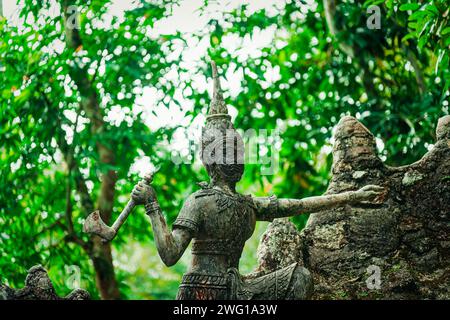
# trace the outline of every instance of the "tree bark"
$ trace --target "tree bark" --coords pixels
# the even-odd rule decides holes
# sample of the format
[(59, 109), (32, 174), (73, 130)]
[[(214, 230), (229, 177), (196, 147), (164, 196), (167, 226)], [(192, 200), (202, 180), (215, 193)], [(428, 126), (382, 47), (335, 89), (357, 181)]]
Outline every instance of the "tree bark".
[(295, 227), (287, 220), (276, 221), (269, 226), (258, 249), (260, 269), (266, 272), (281, 268), (295, 260), (300, 262), (312, 272), (314, 279), (315, 299), (450, 299), (450, 115), (439, 119), (436, 133), (437, 141), (433, 148), (419, 161), (410, 165), (396, 168), (386, 166), (376, 154), (374, 136), (353, 117), (345, 117), (338, 124), (333, 152), (333, 175), (327, 193), (332, 194), (357, 189), (368, 184), (377, 184), (386, 188), (382, 203), (353, 205), (312, 214), (304, 230), (295, 232)]
[[(110, 167), (114, 166), (115, 162), (115, 156), (114, 151), (110, 148), (111, 142), (108, 146), (100, 137), (107, 129), (103, 119), (103, 113), (100, 107), (96, 89), (89, 77), (88, 71), (86, 67), (81, 67), (74, 61), (70, 68), (70, 75), (78, 87), (81, 99), (80, 106), (90, 121), (93, 138), (97, 140), (96, 145), (100, 164)], [(89, 245), (85, 248), (93, 263), (96, 274), (96, 284), (102, 299), (119, 299), (120, 295), (113, 265), (110, 243), (103, 244), (98, 236), (93, 236)], [(113, 169), (109, 168), (100, 174), (101, 185), (100, 192), (97, 203), (97, 207), (103, 220), (106, 224), (110, 223), (112, 212), (115, 193), (114, 192), (117, 179), (116, 173)], [(82, 48), (83, 43), (78, 29), (74, 27), (65, 27), (67, 46), (75, 52)], [(76, 180), (77, 188), (81, 195), (84, 203), (88, 204), (92, 202), (86, 199), (87, 191), (80, 175), (76, 175)], [(65, 1), (63, 8), (66, 22), (69, 19), (67, 10), (70, 5), (70, 1)]]

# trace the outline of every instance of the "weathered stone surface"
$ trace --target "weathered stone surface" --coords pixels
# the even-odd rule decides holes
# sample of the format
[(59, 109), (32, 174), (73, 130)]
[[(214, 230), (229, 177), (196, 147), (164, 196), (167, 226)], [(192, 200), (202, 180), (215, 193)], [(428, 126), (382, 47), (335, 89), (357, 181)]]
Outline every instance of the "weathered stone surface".
[[(333, 152), (333, 176), (326, 194), (333, 194), (356, 189), (368, 184), (374, 184), (386, 187), (383, 203), (378, 205), (371, 204), (349, 205), (342, 208), (328, 210), (312, 215), (302, 233), (293, 231), (289, 221), (277, 221), (270, 226), (260, 245), (260, 268), (267, 271), (274, 270), (283, 265), (283, 258), (278, 258), (281, 252), (290, 252), (286, 259), (297, 257), (313, 274), (315, 291), (314, 298), (349, 299), (375, 298), (386, 299), (450, 299), (450, 115), (440, 119), (436, 130), (437, 144), (419, 161), (407, 166), (396, 168), (386, 166), (376, 154), (375, 141), (373, 135), (353, 117), (345, 117), (338, 124)], [(379, 285), (374, 281), (374, 270), (380, 270)], [(297, 249), (293, 251), (293, 238)]]
[[(263, 235), (261, 240), (267, 245), (258, 247), (257, 257), (258, 257), (259, 267), (258, 272), (265, 270), (276, 270), (271, 266), (278, 266), (278, 268), (284, 268), (296, 262), (300, 262), (303, 266), (302, 255), (298, 249), (301, 245), (302, 240), (298, 231), (295, 225), (287, 219), (277, 219), (272, 223), (271, 223)], [(281, 237), (282, 234), (286, 237)]]
[(0, 300), (89, 300), (90, 296), (88, 292), (81, 289), (77, 289), (71, 292), (70, 294), (63, 298), (59, 297), (56, 293), (52, 283), (45, 269), (42, 266), (38, 265), (31, 268), (28, 273), (25, 283), (25, 287), (21, 289), (13, 289), (0, 283)]

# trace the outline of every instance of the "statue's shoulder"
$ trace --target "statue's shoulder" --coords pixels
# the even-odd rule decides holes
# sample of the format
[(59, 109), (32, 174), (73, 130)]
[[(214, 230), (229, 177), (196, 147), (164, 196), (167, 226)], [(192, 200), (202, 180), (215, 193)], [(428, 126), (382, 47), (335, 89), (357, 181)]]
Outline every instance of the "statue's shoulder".
[(242, 195), (243, 200), (249, 205), (253, 208), (256, 209), (256, 205), (254, 199), (254, 197), (250, 194), (246, 194)]
[(190, 229), (194, 233), (192, 234), (197, 234), (204, 220), (205, 212), (209, 212), (214, 205), (215, 205), (215, 201), (208, 201), (209, 197), (204, 196), (204, 191), (205, 190), (201, 189), (189, 195), (186, 199), (176, 220), (173, 225), (176, 227), (182, 227)]
[(210, 186), (207, 182), (200, 182), (196, 184), (199, 186), (200, 186), (201, 189), (195, 192), (194, 192), (192, 196), (196, 199), (209, 198), (217, 194), (217, 190), (216, 190)]
[(214, 189), (209, 187), (203, 183), (199, 183), (201, 189), (200, 189), (189, 195), (185, 202), (185, 207), (189, 208), (192, 210), (201, 211), (206, 208), (210, 209), (214, 206), (215, 202), (215, 197), (216, 193)]

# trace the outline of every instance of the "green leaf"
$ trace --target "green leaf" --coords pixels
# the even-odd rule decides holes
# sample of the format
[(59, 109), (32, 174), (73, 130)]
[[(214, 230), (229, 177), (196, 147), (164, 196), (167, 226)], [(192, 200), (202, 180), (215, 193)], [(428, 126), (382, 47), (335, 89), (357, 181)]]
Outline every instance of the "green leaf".
[(441, 35), (445, 35), (450, 34), (450, 27), (448, 27), (444, 28), (441, 32)]
[(418, 10), (416, 9), (420, 8), (420, 5), (416, 3), (406, 3), (408, 4), (404, 4), (399, 7), (399, 10), (402, 11), (411, 11), (409, 10), (413, 11)]

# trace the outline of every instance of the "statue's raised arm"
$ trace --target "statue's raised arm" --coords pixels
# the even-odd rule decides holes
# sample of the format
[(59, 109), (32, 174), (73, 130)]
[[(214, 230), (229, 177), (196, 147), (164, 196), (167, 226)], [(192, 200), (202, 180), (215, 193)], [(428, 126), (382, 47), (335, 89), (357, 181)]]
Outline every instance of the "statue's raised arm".
[[(174, 265), (182, 256), (194, 235), (196, 231), (193, 225), (185, 225), (179, 228), (174, 227), (171, 232), (168, 227), (160, 207), (154, 189), (150, 185), (140, 182), (135, 187), (132, 193), (132, 197), (136, 204), (141, 204), (145, 205), (146, 214), (150, 217), (156, 246), (159, 254), (163, 262), (168, 266)], [(191, 203), (187, 200), (180, 213), (182, 217), (183, 212), (192, 212)]]
[(376, 185), (368, 185), (356, 191), (349, 191), (338, 194), (319, 196), (310, 197), (302, 199), (278, 199), (274, 196), (268, 197), (257, 197), (253, 199), (257, 209), (257, 219), (263, 221), (271, 221), (276, 218), (288, 217), (308, 213), (313, 213), (328, 209), (367, 201), (369, 202), (374, 201), (383, 193), (384, 188)]

